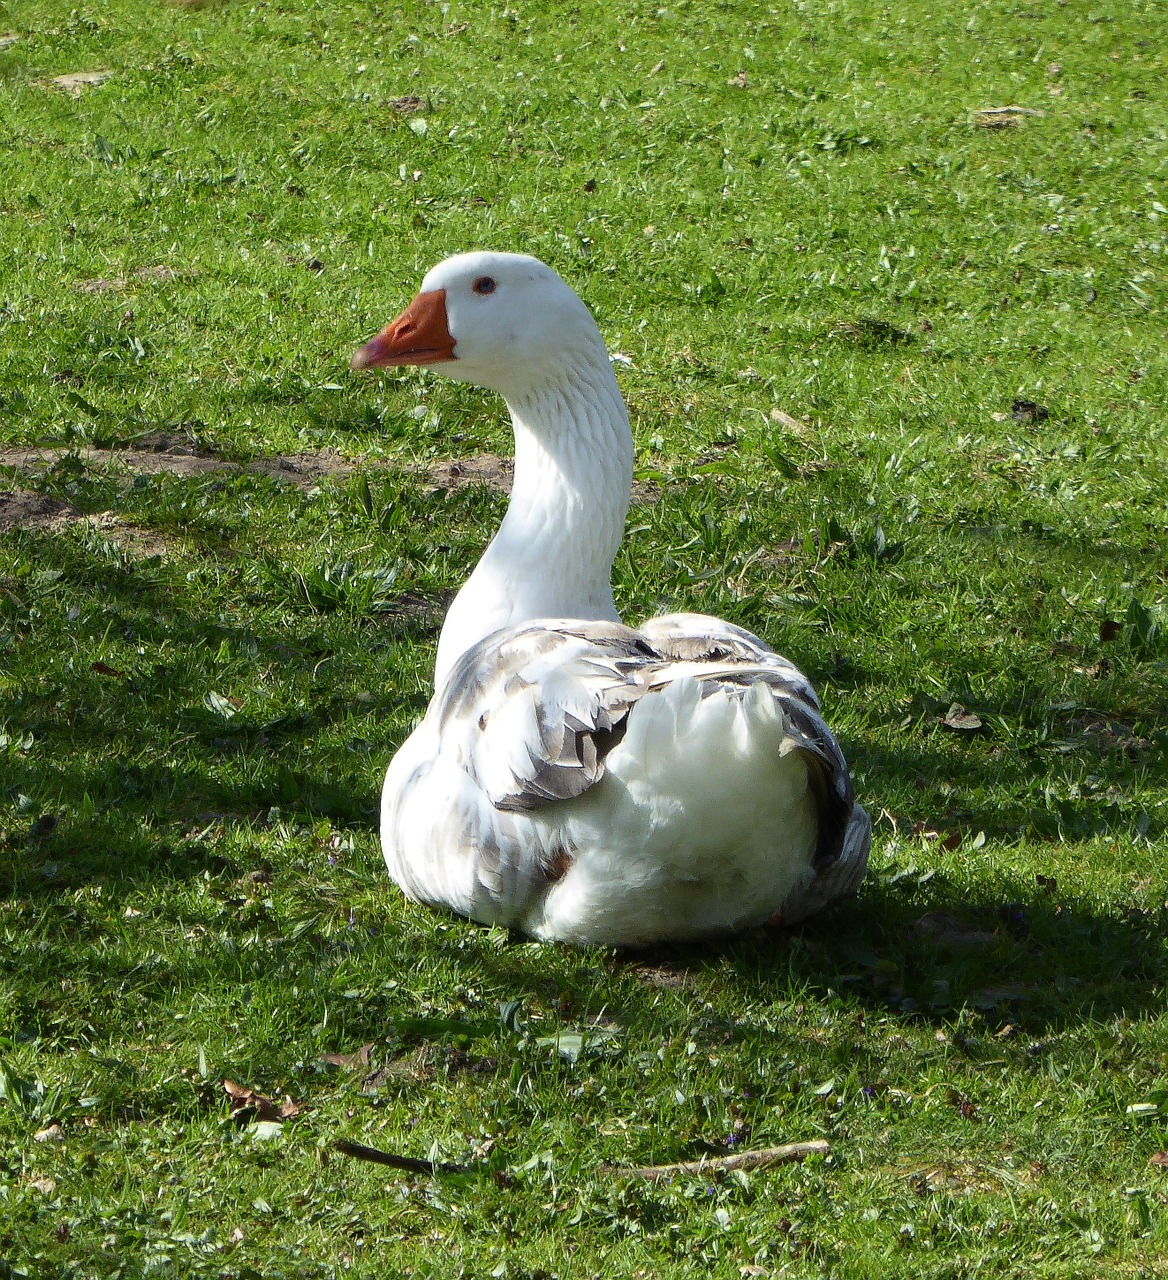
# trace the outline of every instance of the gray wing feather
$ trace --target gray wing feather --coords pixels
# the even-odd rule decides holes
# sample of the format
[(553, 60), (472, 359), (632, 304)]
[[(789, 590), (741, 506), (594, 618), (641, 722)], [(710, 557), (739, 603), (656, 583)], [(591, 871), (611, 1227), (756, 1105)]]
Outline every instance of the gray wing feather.
[[(436, 699), (440, 731), (447, 740), (457, 739), (462, 766), (490, 801), (496, 813), (492, 835), (480, 850), (480, 877), (487, 891), (518, 873), (507, 853), (510, 815), (580, 796), (604, 776), (606, 755), (622, 740), (629, 711), (650, 689), (664, 687), (683, 670), (707, 687), (706, 691), (766, 684), (782, 710), (790, 733), (783, 751), (798, 750), (808, 763), (809, 782), (818, 802), (820, 826), (812, 880), (783, 911), (784, 920), (802, 919), (855, 889), (865, 871), (870, 840), (870, 821), (855, 801), (850, 774), (839, 746), (823, 719), (816, 694), (804, 675), (752, 633), (718, 619), (694, 614), (676, 614), (648, 621), (637, 632), (618, 623), (591, 621), (543, 621), (489, 635), (460, 658)], [(541, 858), (550, 865), (564, 852), (548, 849)]]

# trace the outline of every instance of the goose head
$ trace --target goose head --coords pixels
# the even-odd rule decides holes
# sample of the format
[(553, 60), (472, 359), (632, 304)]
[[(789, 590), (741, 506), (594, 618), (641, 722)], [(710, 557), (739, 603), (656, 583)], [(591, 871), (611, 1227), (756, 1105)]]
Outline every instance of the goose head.
[(416, 297), (400, 315), (353, 355), (350, 367), (357, 369), (409, 364), (433, 366), (437, 373), (499, 392), (512, 402), (559, 381), (565, 367), (601, 360), (607, 366), (606, 346), (588, 309), (555, 271), (532, 256), (491, 252), (471, 252), (449, 258), (429, 270)]

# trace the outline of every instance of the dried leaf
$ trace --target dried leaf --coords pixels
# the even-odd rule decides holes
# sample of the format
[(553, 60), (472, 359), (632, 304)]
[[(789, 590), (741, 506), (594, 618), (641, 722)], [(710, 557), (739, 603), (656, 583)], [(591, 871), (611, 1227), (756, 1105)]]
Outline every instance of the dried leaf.
[(768, 414), (771, 420), (787, 428), (798, 435), (807, 432), (807, 425), (778, 407), (773, 407)]
[(230, 1114), (233, 1119), (246, 1120), (253, 1119), (260, 1122), (276, 1123), (300, 1114), (300, 1106), (286, 1095), (284, 1103), (278, 1106), (271, 1099), (229, 1079), (224, 1079), (222, 1085), (230, 1100)]
[(334, 1053), (325, 1053), (320, 1057), (323, 1063), (348, 1069), (355, 1069), (368, 1067), (374, 1042), (367, 1042), (356, 1051), (350, 1054)]
[(65, 1139), (63, 1131), (59, 1124), (55, 1123), (45, 1128), (37, 1131), (33, 1136), (34, 1141), (42, 1143), (50, 1142), (57, 1143), (62, 1143)]
[(1111, 619), (1106, 619), (1100, 624), (1099, 633), (1100, 642), (1107, 643), (1115, 639), (1119, 634), (1123, 626), (1122, 622)]
[(125, 673), (99, 660), (91, 663), (91, 670), (100, 675), (122, 679), (127, 678)]
[(939, 720), (942, 726), (952, 731), (966, 733), (979, 732), (985, 727), (980, 717), (974, 713), (967, 711), (965, 707), (957, 703), (953, 703), (945, 715)]
[(1161, 1168), (1168, 1168), (1168, 1151), (1162, 1150), (1154, 1153), (1150, 1158), (1150, 1163), (1154, 1166)]

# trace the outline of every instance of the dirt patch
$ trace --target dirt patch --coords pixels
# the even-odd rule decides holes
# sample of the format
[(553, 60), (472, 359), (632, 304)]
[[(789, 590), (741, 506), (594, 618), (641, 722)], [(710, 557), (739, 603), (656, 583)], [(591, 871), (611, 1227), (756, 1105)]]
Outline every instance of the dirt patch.
[(420, 1083), (432, 1081), (444, 1067), (448, 1074), (492, 1075), (498, 1070), (498, 1060), (492, 1057), (479, 1057), (447, 1045), (423, 1045), (406, 1055), (393, 1060), (365, 1077), (362, 1087), (367, 1091), (377, 1090), (393, 1083)]
[[(244, 472), (267, 475), (305, 489), (313, 488), (324, 477), (349, 475), (359, 470), (402, 471), (422, 477), (430, 490), (464, 488), (478, 484), (509, 494), (514, 472), (513, 460), (491, 452), (414, 466), (391, 459), (348, 459), (332, 448), (310, 453), (258, 457), (242, 462), (221, 458), (181, 434), (161, 432), (137, 438), (130, 446), (114, 448), (39, 446), (0, 449), (0, 466), (32, 471), (47, 471), (63, 457), (73, 453), (85, 464), (105, 465), (113, 463), (135, 473), (155, 474), (166, 473), (187, 476), (216, 473), (237, 474)], [(636, 480), (633, 486), (632, 502), (644, 503), (660, 492), (655, 485)]]
[(175, 269), (164, 265), (137, 267), (130, 273), (130, 277), (93, 278), (76, 281), (73, 287), (80, 292), (94, 294), (123, 291), (133, 286), (135, 281), (166, 282), (176, 278), (179, 274)]
[(358, 466), (333, 450), (324, 450), (319, 453), (256, 458), (244, 463), (220, 458), (193, 444), (184, 437), (160, 433), (139, 439), (133, 447), (108, 449), (93, 448), (29, 447), (0, 450), (0, 465), (24, 470), (41, 471), (49, 469), (64, 456), (75, 453), (84, 463), (102, 465), (113, 463), (131, 472), (150, 474), (168, 473), (186, 476), (215, 473), (237, 474), (243, 472), (263, 474), (287, 481), (301, 488), (311, 488), (324, 476), (349, 473)]
[(514, 467), (512, 460), (493, 453), (486, 453), (466, 458), (435, 462), (425, 468), (424, 473), (436, 488), (463, 488), (478, 483), (503, 492), (509, 492), (512, 484)]
[(688, 986), (693, 976), (689, 968), (683, 965), (673, 965), (665, 963), (634, 963), (628, 967), (627, 972), (639, 981), (649, 986), (661, 989), (682, 989)]
[(114, 543), (127, 555), (135, 559), (147, 559), (153, 557), (165, 558), (169, 550), (166, 540), (154, 531), (123, 521), (111, 512), (104, 512), (89, 518), (91, 525), (107, 540)]
[(0, 532), (16, 528), (51, 528), (84, 518), (81, 512), (66, 502), (36, 493), (18, 489), (0, 493)]
[(46, 81), (39, 82), (42, 87), (53, 88), (66, 92), (78, 98), (88, 89), (101, 84), (113, 75), (113, 70), (101, 70), (72, 73), (53, 77)]
[(19, 489), (0, 492), (0, 532), (19, 528), (58, 531), (74, 524), (86, 523), (135, 559), (167, 555), (167, 546), (163, 538), (149, 530), (124, 522), (111, 512), (88, 516), (67, 502), (42, 494)]

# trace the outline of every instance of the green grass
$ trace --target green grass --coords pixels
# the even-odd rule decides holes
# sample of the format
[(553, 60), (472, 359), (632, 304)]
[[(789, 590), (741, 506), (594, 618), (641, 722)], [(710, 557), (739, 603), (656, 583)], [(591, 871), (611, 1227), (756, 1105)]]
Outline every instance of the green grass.
[[(1153, 1276), (1168, 1252), (1168, 1091), (1166, 787), (1168, 672), (1165, 290), (1168, 214), (1164, 3), (890, 3), (418, 4), (19, 0), (0, 23), (19, 38), (0, 53), (0, 444), (60, 450), (33, 468), (0, 467), (0, 483), (69, 504), (73, 518), (0, 531), (0, 1276), (778, 1276)], [(633, 509), (615, 588), (628, 618), (675, 606), (713, 611), (760, 631), (816, 681), (876, 823), (872, 872), (857, 899), (801, 932), (643, 958), (531, 945), (406, 904), (386, 878), (374, 837), (380, 775), (426, 700), (440, 611), (500, 519), (504, 498), (481, 484), (432, 490), (419, 468), (510, 444), (500, 404), (424, 375), (350, 376), (347, 355), (408, 301), (430, 263), (476, 245), (535, 252), (558, 267), (593, 307), (621, 366), (647, 499)], [(831, 1157), (744, 1176), (638, 1185), (601, 1169), (826, 1136)], [(327, 1149), (335, 1137), (472, 1164), (472, 1173), (430, 1181), (347, 1161)], [(163, 434), (253, 469), (148, 472), (113, 450)], [(278, 1130), (232, 1122), (223, 1078), (302, 1105)], [(328, 451), (352, 465), (293, 483), (262, 460)], [(975, 111), (1012, 104), (1042, 111), (1000, 130), (980, 126)], [(50, 78), (101, 68), (112, 76), (73, 98)], [(953, 702), (981, 718), (979, 733), (941, 725)], [(593, 1028), (574, 1062), (549, 1041)], [(323, 1065), (372, 1041), (368, 1068)]]

